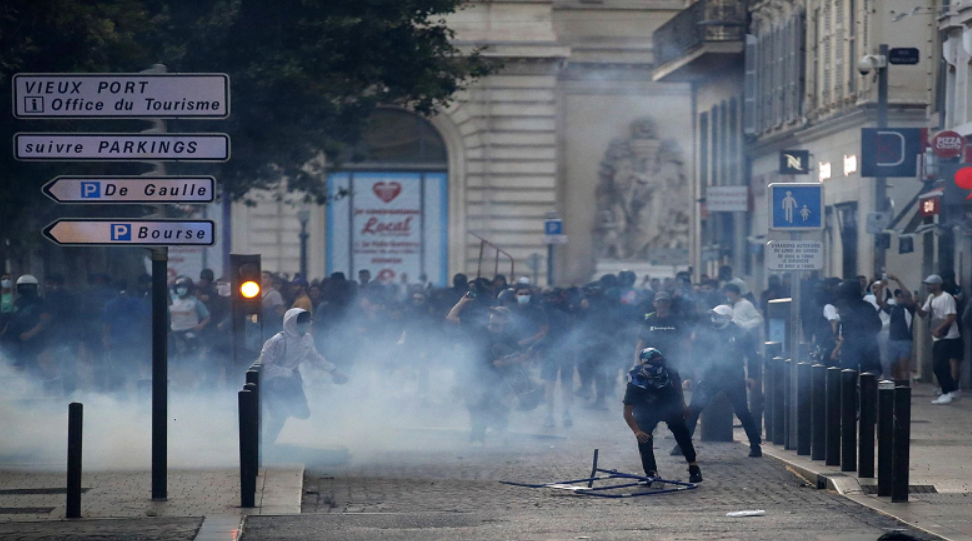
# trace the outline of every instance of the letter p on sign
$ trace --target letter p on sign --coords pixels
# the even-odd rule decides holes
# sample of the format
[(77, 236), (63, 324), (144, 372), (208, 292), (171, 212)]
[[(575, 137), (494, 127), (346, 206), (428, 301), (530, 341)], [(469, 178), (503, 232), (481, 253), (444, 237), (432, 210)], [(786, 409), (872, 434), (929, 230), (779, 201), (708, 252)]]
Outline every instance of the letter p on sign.
[(111, 241), (131, 241), (131, 228), (130, 224), (116, 224), (112, 223), (111, 226)]
[(100, 182), (81, 182), (81, 198), (100, 198), (101, 196)]

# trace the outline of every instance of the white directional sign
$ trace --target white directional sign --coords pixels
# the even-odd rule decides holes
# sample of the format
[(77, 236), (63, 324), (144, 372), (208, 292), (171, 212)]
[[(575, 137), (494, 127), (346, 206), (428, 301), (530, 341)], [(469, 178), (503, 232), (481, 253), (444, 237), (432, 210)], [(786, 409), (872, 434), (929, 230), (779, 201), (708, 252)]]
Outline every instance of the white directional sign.
[(18, 118), (191, 118), (201, 119), (226, 118), (230, 115), (229, 90), (229, 77), (224, 74), (18, 74), (13, 77), (14, 116)]
[(822, 241), (771, 241), (767, 243), (765, 258), (767, 269), (773, 271), (795, 271), (822, 270), (824, 266), (824, 253)]
[(213, 245), (215, 241), (215, 225), (213, 221), (205, 220), (178, 221), (174, 220), (147, 220), (119, 218), (115, 219), (60, 219), (47, 226), (41, 233), (56, 244), (70, 246), (90, 246), (94, 245), (109, 246), (129, 245), (134, 246), (162, 246)]
[(748, 186), (712, 186), (706, 188), (705, 195), (706, 210), (709, 212), (747, 212), (749, 209), (749, 190)]
[(228, 161), (230, 154), (229, 137), (225, 134), (164, 134), (56, 133), (19, 133), (14, 135), (14, 155), (16, 159), (26, 161), (200, 161), (219, 162)]
[(43, 193), (56, 202), (63, 203), (208, 203), (214, 201), (215, 179), (210, 176), (135, 176), (59, 176), (42, 187)]

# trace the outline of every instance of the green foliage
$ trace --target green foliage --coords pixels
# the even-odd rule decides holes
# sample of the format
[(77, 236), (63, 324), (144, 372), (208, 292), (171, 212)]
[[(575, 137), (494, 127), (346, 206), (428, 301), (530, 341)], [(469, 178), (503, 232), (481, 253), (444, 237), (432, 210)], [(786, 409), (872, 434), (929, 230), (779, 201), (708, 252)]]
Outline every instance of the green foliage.
[[(216, 166), (170, 164), (169, 172), (215, 173), (220, 185), (238, 200), (253, 188), (270, 187), (286, 176), (289, 188), (302, 190), (320, 202), (326, 193), (322, 155), (335, 156), (357, 140), (371, 112), (380, 105), (396, 105), (427, 114), (445, 105), (471, 80), (489, 73), (490, 64), (476, 52), (464, 55), (449, 42), (453, 35), (442, 18), (462, 7), (463, 0), (99, 0), (6, 0), (0, 3), (0, 103), (10, 103), (10, 78), (17, 72), (136, 72), (160, 62), (171, 72), (227, 72), (231, 79), (231, 118), (223, 121), (169, 121), (168, 131), (225, 132), (232, 137), (232, 161)], [(145, 169), (140, 165), (57, 164), (15, 163), (9, 153), (0, 153), (0, 235), (17, 241), (38, 235), (26, 216), (44, 221), (54, 205), (40, 201), (39, 185), (57, 174), (131, 173)], [(8, 114), (0, 118), (2, 137), (9, 142), (16, 131), (91, 131), (107, 129), (136, 132), (145, 129), (145, 122), (16, 121)]]

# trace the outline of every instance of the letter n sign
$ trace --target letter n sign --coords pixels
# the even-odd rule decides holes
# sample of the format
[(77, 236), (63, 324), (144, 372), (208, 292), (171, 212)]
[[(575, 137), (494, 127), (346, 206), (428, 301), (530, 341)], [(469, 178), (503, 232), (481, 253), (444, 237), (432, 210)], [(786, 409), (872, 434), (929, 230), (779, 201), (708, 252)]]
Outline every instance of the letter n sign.
[(861, 132), (861, 177), (879, 177), (912, 178), (917, 177), (917, 162), (922, 146), (922, 129), (916, 128), (863, 128)]

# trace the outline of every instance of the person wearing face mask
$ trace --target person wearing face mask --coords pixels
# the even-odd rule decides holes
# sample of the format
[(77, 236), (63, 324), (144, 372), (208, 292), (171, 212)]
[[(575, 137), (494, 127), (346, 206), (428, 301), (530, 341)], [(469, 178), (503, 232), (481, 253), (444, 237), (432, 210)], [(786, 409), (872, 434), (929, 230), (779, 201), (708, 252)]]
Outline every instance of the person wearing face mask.
[(210, 312), (205, 305), (193, 295), (193, 287), (191, 279), (183, 276), (177, 279), (174, 286), (174, 294), (169, 305), (170, 331), (169, 335), (174, 347), (173, 365), (174, 371), (182, 377), (184, 384), (191, 386), (199, 379), (197, 374), (199, 357), (202, 345), (199, 334), (207, 327), (211, 320)]
[(265, 441), (272, 443), (276, 441), (288, 418), (307, 419), (310, 415), (299, 368), (305, 362), (309, 362), (319, 368), (330, 373), (334, 383), (345, 384), (348, 378), (318, 352), (309, 331), (312, 319), (310, 313), (300, 308), (290, 308), (285, 314), (283, 320), (283, 330), (266, 341), (262, 349), (260, 360), (262, 367), (262, 399), (267, 409), (268, 417), (264, 427)]
[(532, 303), (532, 291), (529, 285), (521, 285), (516, 289), (515, 304), (512, 308), (512, 314), (509, 324), (510, 331), (515, 335), (520, 347), (524, 349), (528, 349), (545, 338), (549, 330), (549, 320), (547, 315), (541, 307)]
[[(710, 321), (708, 327), (700, 329), (693, 342), (693, 361), (697, 376), (694, 382), (686, 380), (686, 386), (694, 389), (686, 421), (689, 431), (693, 434), (702, 411), (720, 392), (724, 392), (732, 404), (736, 415), (742, 424), (750, 443), (750, 457), (757, 458), (762, 456), (760, 430), (748, 408), (747, 397), (747, 388), (753, 388), (754, 380), (746, 378), (745, 359), (752, 353), (747, 350), (751, 343), (740, 328), (733, 321), (733, 308), (727, 305), (720, 305), (709, 311)], [(677, 445), (672, 451), (673, 455), (682, 453)]]
[(636, 439), (645, 475), (654, 478), (658, 477), (658, 470), (653, 450), (653, 431), (660, 422), (665, 422), (678, 443), (679, 448), (689, 465), (690, 483), (702, 482), (701, 470), (696, 461), (697, 457), (684, 416), (686, 410), (679, 373), (668, 365), (662, 353), (656, 348), (648, 347), (639, 352), (637, 365), (628, 372), (626, 389), (623, 401), (623, 417)]
[(34, 375), (38, 375), (38, 357), (45, 348), (45, 329), (51, 320), (51, 316), (44, 300), (38, 293), (38, 281), (34, 276), (27, 274), (19, 277), (16, 282), (17, 297), (14, 303), (12, 315), (3, 332), (4, 340), (9, 344), (14, 366), (21, 370), (25, 370)]

